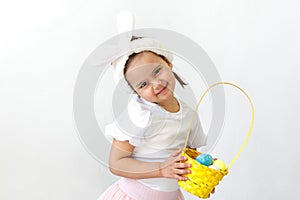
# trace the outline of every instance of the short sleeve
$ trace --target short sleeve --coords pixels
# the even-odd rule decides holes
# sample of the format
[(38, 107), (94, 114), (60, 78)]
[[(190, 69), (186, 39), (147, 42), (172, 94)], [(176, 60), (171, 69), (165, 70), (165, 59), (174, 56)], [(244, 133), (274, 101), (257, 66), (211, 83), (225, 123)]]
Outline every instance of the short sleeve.
[(208, 145), (207, 144), (207, 136), (204, 132), (198, 115), (196, 115), (193, 125), (190, 135), (188, 143), (188, 146), (192, 148), (196, 148), (204, 146)]
[(148, 107), (143, 105), (141, 101), (135, 95), (129, 102), (128, 106), (120, 115), (116, 117), (114, 121), (105, 127), (105, 136), (110, 142), (114, 139), (121, 141), (127, 141), (134, 146), (142, 146), (145, 142), (145, 137), (144, 135), (149, 123), (151, 113)]
[(111, 142), (115, 139), (121, 141), (129, 141), (130, 144), (134, 146), (142, 146), (144, 143), (144, 139), (143, 135), (135, 134), (134, 133), (139, 133), (142, 134), (142, 131), (140, 130), (136, 130), (133, 132), (134, 130), (133, 130), (130, 132), (124, 128), (119, 127), (119, 125), (115, 122), (112, 123), (105, 126), (105, 135), (107, 139)]

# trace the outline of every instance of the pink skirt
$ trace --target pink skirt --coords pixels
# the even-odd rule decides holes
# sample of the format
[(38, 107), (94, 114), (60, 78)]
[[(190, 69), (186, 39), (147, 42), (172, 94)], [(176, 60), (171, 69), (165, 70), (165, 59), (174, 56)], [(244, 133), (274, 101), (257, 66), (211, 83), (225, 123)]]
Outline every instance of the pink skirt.
[(121, 179), (109, 187), (98, 199), (99, 200), (184, 200), (183, 194), (182, 193), (180, 189), (178, 191), (170, 192), (166, 192), (162, 191), (154, 190), (148, 187), (133, 179), (123, 178), (121, 178)]

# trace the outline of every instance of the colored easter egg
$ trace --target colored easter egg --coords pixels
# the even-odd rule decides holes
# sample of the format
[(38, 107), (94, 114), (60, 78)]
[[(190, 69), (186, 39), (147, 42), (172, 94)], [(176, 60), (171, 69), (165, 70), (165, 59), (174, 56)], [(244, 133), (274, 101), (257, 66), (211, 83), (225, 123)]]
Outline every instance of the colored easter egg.
[(226, 164), (221, 160), (215, 160), (213, 163), (214, 167), (215, 166), (220, 170), (225, 170), (226, 168)]
[(215, 170), (219, 170), (220, 169), (216, 166), (218, 165), (211, 165), (208, 167)]
[(208, 166), (209, 166), (213, 163), (213, 159), (211, 155), (207, 154), (200, 154), (200, 155), (196, 157), (196, 161), (203, 165)]

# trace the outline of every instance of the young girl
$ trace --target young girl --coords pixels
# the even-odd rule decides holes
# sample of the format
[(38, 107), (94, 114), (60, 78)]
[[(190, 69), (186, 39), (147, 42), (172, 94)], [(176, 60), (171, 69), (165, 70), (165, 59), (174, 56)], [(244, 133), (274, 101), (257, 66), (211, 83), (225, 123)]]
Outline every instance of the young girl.
[[(172, 62), (173, 58), (172, 54), (164, 49), (159, 41), (149, 38), (145, 38), (133, 37), (130, 42), (132, 51), (112, 62), (115, 77), (117, 81), (124, 78), (135, 93), (129, 102), (128, 107), (128, 113), (118, 116), (114, 122), (106, 126), (105, 133), (108, 139), (112, 141), (109, 160), (110, 171), (114, 174), (122, 177), (119, 181), (114, 184), (103, 193), (98, 200), (110, 200), (115, 199), (134, 200), (180, 200), (184, 199), (177, 183), (178, 180), (187, 180), (187, 178), (181, 175), (192, 173), (189, 169), (191, 165), (184, 162), (188, 159), (180, 155), (183, 147), (192, 116), (194, 111), (187, 105), (175, 96), (174, 91), (176, 79), (182, 86), (186, 85), (175, 72), (171, 71), (173, 67)], [(196, 148), (206, 144), (206, 136), (203, 132), (199, 119), (196, 117), (192, 127), (188, 146), (192, 148)]]

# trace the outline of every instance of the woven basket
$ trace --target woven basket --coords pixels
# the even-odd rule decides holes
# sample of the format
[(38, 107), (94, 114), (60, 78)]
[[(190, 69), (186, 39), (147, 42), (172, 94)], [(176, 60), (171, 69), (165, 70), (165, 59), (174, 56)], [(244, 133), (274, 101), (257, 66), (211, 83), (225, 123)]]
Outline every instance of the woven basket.
[(221, 171), (219, 170), (212, 169), (195, 161), (196, 156), (193, 155), (197, 155), (201, 154), (195, 150), (187, 148), (185, 152), (183, 152), (183, 155), (187, 157), (189, 161), (186, 161), (192, 165), (193, 166), (189, 169), (193, 172), (184, 176), (188, 177), (188, 181), (178, 181), (179, 186), (186, 190), (187, 191), (201, 198), (208, 198), (213, 189), (217, 186), (224, 176), (228, 174), (228, 170)]
[[(203, 94), (200, 99), (198, 103), (193, 116), (191, 120), (190, 125), (186, 139), (185, 145), (181, 154), (189, 159), (185, 162), (191, 163), (192, 167), (188, 169), (193, 173), (184, 175), (189, 179), (186, 181), (178, 181), (178, 185), (184, 189), (188, 192), (197, 196), (201, 198), (208, 198), (213, 189), (218, 185), (225, 175), (227, 175), (230, 168), (242, 151), (248, 141), (250, 134), (252, 131), (254, 120), (254, 108), (251, 100), (247, 93), (239, 87), (231, 83), (225, 82), (220, 82), (214, 84), (207, 89)], [(245, 140), (242, 146), (231, 162), (225, 170), (216, 170), (208, 167), (199, 163), (195, 160), (197, 156), (201, 154), (201, 153), (193, 149), (187, 148), (187, 144), (194, 117), (197, 113), (198, 108), (202, 100), (207, 93), (211, 88), (221, 84), (225, 84), (233, 86), (240, 90), (247, 98), (250, 104), (252, 112), (252, 118), (249, 131)]]

